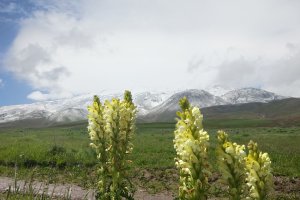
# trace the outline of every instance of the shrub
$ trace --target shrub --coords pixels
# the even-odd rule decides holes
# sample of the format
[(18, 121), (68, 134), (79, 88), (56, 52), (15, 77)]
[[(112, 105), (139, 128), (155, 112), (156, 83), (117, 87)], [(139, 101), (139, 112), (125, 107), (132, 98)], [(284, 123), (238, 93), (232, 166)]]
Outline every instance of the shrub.
[(54, 146), (51, 146), (48, 152), (48, 154), (53, 155), (53, 156), (62, 154), (66, 153), (66, 149), (64, 147), (56, 145), (52, 145)]

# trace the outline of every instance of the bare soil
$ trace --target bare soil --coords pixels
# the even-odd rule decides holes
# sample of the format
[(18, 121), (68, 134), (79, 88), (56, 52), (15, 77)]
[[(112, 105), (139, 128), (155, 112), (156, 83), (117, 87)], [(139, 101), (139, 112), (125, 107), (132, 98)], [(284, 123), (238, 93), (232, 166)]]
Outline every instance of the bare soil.
[[(137, 190), (135, 194), (134, 198), (140, 200), (171, 200), (175, 198), (176, 194), (177, 181), (178, 175), (174, 174), (172, 170), (166, 173), (161, 172), (157, 171), (150, 171), (144, 170), (138, 173), (136, 178), (140, 179), (141, 183), (137, 185)], [(94, 200), (95, 192), (94, 190), (87, 190), (81, 187), (75, 185), (69, 184), (46, 184), (42, 182), (35, 181), (30, 184), (23, 180), (19, 180), (16, 184), (13, 178), (5, 177), (0, 177), (0, 193), (6, 193), (9, 189), (13, 191), (18, 188), (20, 192), (24, 191), (28, 191), (29, 187), (37, 194), (41, 194), (43, 193), (57, 198), (69, 196), (74, 200), (79, 200), (83, 199)], [(274, 176), (274, 191), (272, 195), (272, 199), (300, 199), (300, 178), (293, 178), (282, 176)], [(214, 186), (219, 176), (215, 175), (211, 181)], [(220, 197), (214, 197), (209, 199), (224, 199), (221, 194)], [(149, 188), (146, 190), (140, 186), (154, 187), (149, 190)], [(160, 184), (163, 183), (160, 187), (156, 188), (155, 189), (155, 184)], [(168, 187), (165, 186), (169, 183)]]
[[(50, 197), (56, 198), (71, 197), (72, 200), (81, 200), (86, 199), (91, 200), (95, 200), (95, 190), (87, 190), (75, 185), (67, 184), (47, 184), (40, 182), (35, 181), (29, 185), (29, 183), (23, 180), (18, 180), (16, 183), (13, 178), (4, 177), (0, 177), (0, 193), (4, 193), (9, 190), (13, 191), (17, 190), (20, 192), (28, 191), (29, 187), (33, 190), (35, 194), (46, 194)], [(135, 194), (134, 198), (142, 200), (170, 200), (175, 199), (170, 192), (160, 192), (156, 194), (149, 194), (146, 190), (138, 189)]]

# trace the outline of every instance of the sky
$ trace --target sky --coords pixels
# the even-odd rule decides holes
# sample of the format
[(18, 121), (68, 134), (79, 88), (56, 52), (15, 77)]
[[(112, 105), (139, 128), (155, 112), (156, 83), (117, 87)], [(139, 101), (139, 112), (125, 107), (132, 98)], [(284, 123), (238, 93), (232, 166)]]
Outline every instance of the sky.
[(218, 85), (231, 88), (256, 87), (282, 95), (300, 97), (300, 0), (229, 0), (225, 1), (209, 0), (82, 0), (0, 0), (0, 106), (71, 97), (75, 95), (90, 93), (110, 93), (121, 92), (128, 89), (134, 92), (182, 90), (187, 89), (203, 89)]

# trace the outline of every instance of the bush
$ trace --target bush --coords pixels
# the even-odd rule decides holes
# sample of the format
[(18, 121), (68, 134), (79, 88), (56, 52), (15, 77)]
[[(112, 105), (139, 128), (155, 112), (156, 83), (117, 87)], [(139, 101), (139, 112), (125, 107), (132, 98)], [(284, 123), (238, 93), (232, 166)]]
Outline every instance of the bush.
[(66, 153), (66, 149), (64, 147), (56, 145), (54, 145), (51, 147), (50, 148), (48, 152), (48, 154), (53, 156), (58, 155), (60, 155)]

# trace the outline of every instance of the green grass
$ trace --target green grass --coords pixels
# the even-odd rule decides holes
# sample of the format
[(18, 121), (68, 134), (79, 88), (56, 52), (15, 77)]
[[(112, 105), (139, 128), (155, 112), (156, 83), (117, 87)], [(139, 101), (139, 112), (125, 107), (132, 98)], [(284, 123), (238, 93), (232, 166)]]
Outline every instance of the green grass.
[[(299, 145), (300, 139), (300, 127), (284, 128), (250, 128), (236, 129), (238, 128), (230, 129), (225, 130), (230, 134), (230, 138), (235, 142), (247, 145), (250, 139), (258, 143), (260, 149), (265, 152), (268, 152), (272, 161), (273, 173), (277, 175), (283, 175), (293, 177), (300, 177), (300, 149)], [(216, 134), (212, 134), (212, 148), (216, 142)]]
[[(65, 183), (70, 182), (78, 184), (85, 187), (91, 187), (96, 183), (95, 166), (96, 162), (95, 154), (89, 146), (90, 142), (86, 128), (86, 124), (78, 124), (70, 126), (64, 126), (48, 128), (26, 129), (15, 128), (11, 129), (0, 129), (0, 176), (14, 176), (16, 166), (19, 179), (28, 177), (29, 172), (34, 171), (36, 179), (46, 181), (50, 183), (57, 182)], [(205, 124), (210, 135), (211, 145), (209, 151), (211, 163), (215, 163), (215, 156), (214, 151), (216, 143), (216, 133), (219, 128), (223, 128), (229, 134), (231, 139), (236, 142), (242, 144), (246, 144), (251, 140), (258, 142), (260, 148), (264, 151), (268, 152), (272, 161), (273, 172), (277, 175), (282, 175), (290, 177), (300, 177), (300, 127), (254, 127), (268, 122), (255, 120), (249, 121), (242, 120), (220, 121), (207, 121)], [(158, 191), (162, 188), (175, 187), (168, 184), (168, 180), (172, 179), (176, 183), (178, 178), (173, 176), (176, 171), (174, 165), (174, 160), (175, 152), (173, 146), (173, 133), (175, 124), (171, 123), (154, 123), (150, 124), (138, 124), (137, 131), (134, 141), (134, 150), (130, 158), (133, 162), (132, 167), (132, 177), (138, 179), (140, 185), (148, 187), (154, 191)], [(163, 178), (146, 178), (149, 172)]]
[[(39, 167), (49, 168), (53, 167), (62, 169), (76, 166), (90, 168), (96, 164), (95, 154), (89, 146), (89, 140), (87, 132), (83, 125), (77, 126), (71, 127), (60, 127), (37, 129), (4, 129), (0, 130), (1, 141), (0, 142), (0, 166), (7, 166), (14, 167), (16, 163), (20, 168)], [(232, 140), (242, 144), (247, 144), (250, 139), (258, 142), (261, 149), (268, 152), (272, 158), (274, 171), (277, 174), (292, 176), (300, 176), (300, 150), (299, 146), (300, 140), (300, 128), (296, 127), (286, 128), (253, 128), (230, 128), (224, 129), (229, 133)], [(133, 161), (133, 167), (144, 168), (169, 168), (174, 166), (174, 161), (175, 152), (173, 146), (173, 131), (176, 124), (168, 123), (155, 123), (151, 124), (138, 124), (137, 131), (134, 142), (135, 146), (131, 158)], [(216, 142), (216, 128), (210, 128), (206, 130), (209, 132), (211, 141), (211, 154), (213, 160), (214, 149)], [(236, 120), (232, 122), (214, 123), (219, 127), (232, 125), (237, 126), (241, 126), (244, 121)], [(252, 120), (250, 126), (255, 126)]]
[(211, 119), (207, 120), (204, 120), (203, 125), (208, 128), (210, 127), (215, 128), (228, 128), (232, 127), (236, 128), (251, 127), (270, 127), (274, 126), (274, 121), (267, 119)]
[(88, 136), (84, 127), (78, 128), (71, 127), (69, 128), (56, 128), (34, 129), (11, 129), (1, 130), (0, 134), (1, 138), (0, 147), (0, 165), (14, 166), (16, 162), (20, 166), (28, 167), (39, 166), (63, 167), (67, 165), (73, 166), (76, 165), (81, 165), (90, 166), (95, 164), (95, 158), (94, 160), (95, 153), (89, 147), (89, 143)]

